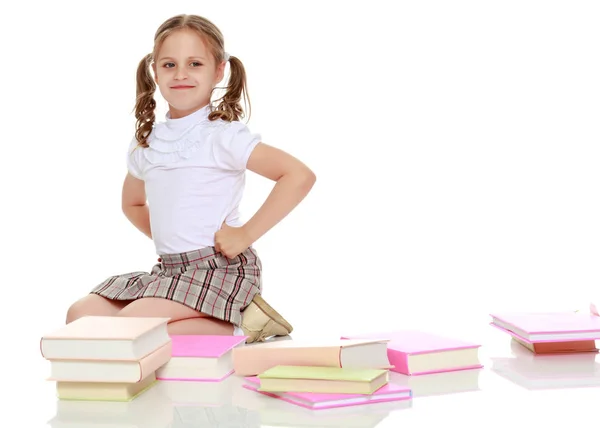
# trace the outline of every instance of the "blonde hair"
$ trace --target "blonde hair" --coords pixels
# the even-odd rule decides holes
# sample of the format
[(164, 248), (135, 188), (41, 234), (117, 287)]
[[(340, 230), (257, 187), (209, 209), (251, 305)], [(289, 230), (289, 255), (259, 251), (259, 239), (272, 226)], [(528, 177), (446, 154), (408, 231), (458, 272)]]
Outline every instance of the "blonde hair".
[[(147, 139), (151, 132), (155, 119), (156, 102), (154, 98), (156, 85), (150, 70), (155, 57), (165, 39), (174, 32), (179, 30), (188, 29), (195, 31), (204, 40), (217, 65), (225, 59), (224, 38), (220, 30), (210, 21), (200, 16), (182, 14), (167, 19), (155, 32), (153, 52), (145, 56), (140, 62), (137, 69), (136, 84), (136, 100), (135, 107), (136, 129), (135, 136), (139, 146), (148, 147)], [(247, 92), (246, 75), (245, 69), (241, 61), (236, 56), (229, 56), (230, 72), (229, 80), (223, 96), (217, 100), (218, 104), (213, 107), (209, 115), (209, 120), (221, 119), (227, 121), (237, 121), (244, 117), (244, 110), (240, 103), (242, 96), (250, 111), (250, 100)]]

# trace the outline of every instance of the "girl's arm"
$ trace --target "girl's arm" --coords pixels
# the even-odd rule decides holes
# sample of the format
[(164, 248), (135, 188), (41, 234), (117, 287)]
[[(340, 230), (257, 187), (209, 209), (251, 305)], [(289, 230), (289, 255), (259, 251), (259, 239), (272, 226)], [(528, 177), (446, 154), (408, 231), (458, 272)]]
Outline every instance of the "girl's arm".
[(312, 188), (316, 180), (315, 174), (305, 165), (300, 161), (286, 152), (263, 143), (259, 143), (252, 152), (247, 164), (247, 169), (276, 182), (275, 186), (264, 203), (255, 214), (243, 227), (249, 239), (254, 242), (262, 236), (285, 217), (302, 201)]
[(151, 239), (152, 239), (149, 216), (148, 206), (146, 200), (145, 186), (144, 181), (138, 179), (128, 173), (125, 178), (122, 190), (122, 209), (125, 215), (135, 227)]

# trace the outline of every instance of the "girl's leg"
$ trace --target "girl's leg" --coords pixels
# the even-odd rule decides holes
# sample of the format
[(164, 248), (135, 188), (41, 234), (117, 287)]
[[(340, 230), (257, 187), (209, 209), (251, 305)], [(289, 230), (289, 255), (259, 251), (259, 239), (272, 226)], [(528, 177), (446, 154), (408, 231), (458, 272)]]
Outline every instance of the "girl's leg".
[(84, 316), (115, 316), (121, 309), (127, 305), (130, 301), (111, 300), (95, 294), (89, 294), (74, 303), (68, 309), (66, 317), (66, 324), (70, 323), (75, 320)]
[(178, 335), (218, 335), (229, 336), (233, 335), (234, 327), (232, 323), (210, 317), (197, 317), (171, 322), (169, 323), (168, 328), (169, 334)]
[(139, 299), (132, 302), (118, 312), (117, 316), (146, 317), (164, 317), (171, 318), (168, 325), (169, 334), (202, 335), (232, 335), (234, 328), (231, 323), (213, 318), (209, 316), (179, 303), (167, 299), (147, 297)]

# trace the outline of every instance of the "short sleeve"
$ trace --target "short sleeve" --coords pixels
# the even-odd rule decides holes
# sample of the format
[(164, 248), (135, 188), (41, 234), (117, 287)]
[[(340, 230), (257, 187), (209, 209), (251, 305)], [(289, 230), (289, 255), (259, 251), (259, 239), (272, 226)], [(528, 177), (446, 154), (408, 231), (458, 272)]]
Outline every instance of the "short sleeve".
[(141, 169), (139, 164), (140, 154), (143, 147), (138, 147), (138, 142), (134, 136), (128, 148), (126, 156), (126, 164), (128, 172), (133, 176), (138, 179), (143, 180)]
[(213, 154), (217, 165), (221, 168), (231, 170), (245, 170), (250, 156), (255, 147), (261, 140), (260, 134), (252, 133), (246, 125), (238, 121), (234, 121), (227, 124), (224, 128), (216, 137), (216, 141), (213, 142)]

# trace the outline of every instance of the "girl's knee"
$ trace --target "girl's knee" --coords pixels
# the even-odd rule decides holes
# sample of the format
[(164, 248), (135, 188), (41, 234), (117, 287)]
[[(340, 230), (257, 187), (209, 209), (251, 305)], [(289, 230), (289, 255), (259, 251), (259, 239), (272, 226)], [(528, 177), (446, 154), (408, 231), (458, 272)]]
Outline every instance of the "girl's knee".
[(96, 294), (90, 294), (78, 300), (68, 308), (66, 316), (66, 324), (70, 323), (84, 316), (115, 316), (118, 312), (127, 302), (122, 302), (112, 301)]
[(66, 323), (68, 324), (85, 315), (86, 310), (87, 306), (89, 306), (86, 302), (86, 298), (82, 298), (71, 304), (67, 311), (66, 316)]

